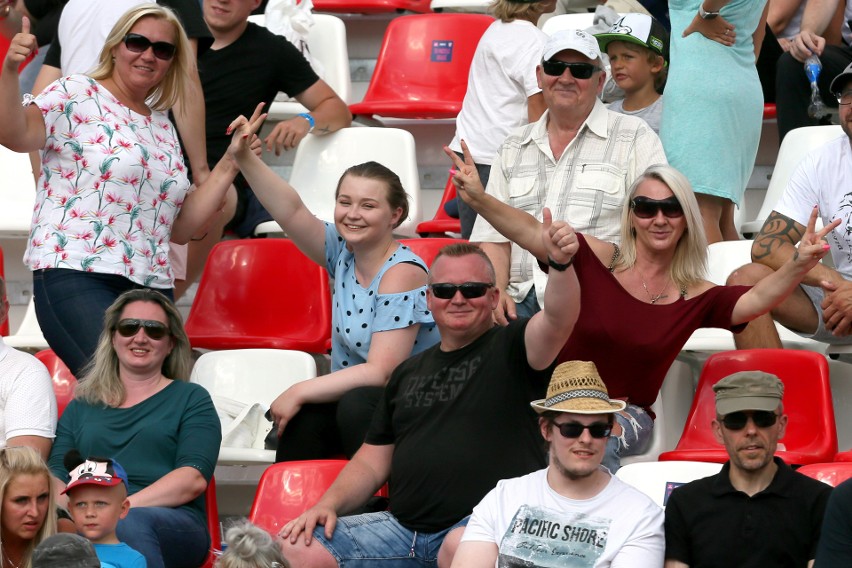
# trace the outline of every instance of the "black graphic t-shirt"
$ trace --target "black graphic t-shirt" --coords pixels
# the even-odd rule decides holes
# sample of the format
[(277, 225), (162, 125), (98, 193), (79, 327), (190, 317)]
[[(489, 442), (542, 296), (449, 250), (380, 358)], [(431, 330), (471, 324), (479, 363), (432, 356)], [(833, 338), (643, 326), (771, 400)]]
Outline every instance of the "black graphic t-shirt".
[(524, 343), (524, 331), (528, 320), (519, 320), (506, 327), (495, 327), (466, 347), (449, 353), (441, 351), (439, 344), (400, 364), (393, 373), (365, 442), (376, 445), (395, 444), (390, 481), (390, 508), (401, 523), (412, 531), (435, 532), (447, 528), (471, 513), (472, 509), (499, 480), (526, 474), (545, 466), (545, 456), (536, 416), (529, 405), (530, 401), (544, 396), (553, 367), (538, 372), (528, 366)]

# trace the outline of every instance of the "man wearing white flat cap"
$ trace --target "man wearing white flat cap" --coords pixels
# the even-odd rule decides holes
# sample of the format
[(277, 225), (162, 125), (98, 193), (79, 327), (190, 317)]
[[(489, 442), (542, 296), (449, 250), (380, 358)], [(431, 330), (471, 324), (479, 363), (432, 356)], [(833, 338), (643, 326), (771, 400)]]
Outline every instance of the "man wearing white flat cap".
[(451, 568), (531, 567), (540, 568), (572, 566), (587, 568), (610, 566), (662, 567), (664, 551), (663, 512), (650, 498), (617, 478), (601, 465), (615, 413), (625, 408), (625, 402), (610, 398), (593, 362), (569, 361), (555, 368), (545, 399), (530, 403), (538, 414), (541, 434), (549, 447), (550, 467), (525, 476), (501, 481), (474, 509)]

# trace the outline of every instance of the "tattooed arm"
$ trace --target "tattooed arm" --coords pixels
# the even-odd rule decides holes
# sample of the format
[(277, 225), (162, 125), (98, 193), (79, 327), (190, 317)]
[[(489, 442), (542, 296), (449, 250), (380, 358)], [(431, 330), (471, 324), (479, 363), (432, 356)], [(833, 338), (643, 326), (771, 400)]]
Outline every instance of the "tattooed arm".
[[(803, 279), (802, 284), (822, 287), (825, 291), (825, 298), (822, 304), (823, 316), (827, 329), (833, 331), (836, 336), (849, 335), (852, 330), (852, 282), (848, 281), (837, 271), (819, 262), (813, 267)], [(751, 252), (753, 261), (777, 270), (797, 252), (796, 245), (800, 240), (806, 228), (792, 219), (781, 214), (776, 211), (772, 211), (755, 240)]]

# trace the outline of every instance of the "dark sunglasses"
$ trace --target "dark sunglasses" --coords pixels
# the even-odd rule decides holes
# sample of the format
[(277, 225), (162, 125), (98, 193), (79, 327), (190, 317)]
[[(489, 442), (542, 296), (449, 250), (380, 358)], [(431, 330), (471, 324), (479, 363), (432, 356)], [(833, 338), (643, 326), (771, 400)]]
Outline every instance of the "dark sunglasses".
[(477, 282), (468, 282), (458, 285), (447, 283), (440, 283), (432, 284), (431, 288), (433, 295), (437, 298), (447, 300), (452, 299), (459, 290), (463, 297), (467, 299), (478, 298), (484, 296), (488, 290), (494, 285), (492, 284)]
[(564, 438), (569, 438), (573, 439), (578, 438), (582, 435), (583, 431), (587, 429), (591, 437), (598, 439), (608, 437), (611, 433), (612, 429), (612, 425), (608, 423), (594, 423), (587, 425), (575, 422), (559, 423), (553, 423)]
[(662, 200), (656, 200), (643, 196), (637, 196), (631, 200), (630, 207), (636, 217), (646, 219), (655, 217), (660, 210), (663, 214), (666, 218), (677, 218), (682, 217), (684, 213), (682, 207), (677, 198), (673, 196)]
[(730, 413), (719, 419), (726, 429), (734, 431), (741, 430), (746, 427), (749, 416), (757, 428), (767, 428), (776, 424), (779, 415), (771, 411), (750, 411), (752, 412), (739, 411)]
[(577, 79), (589, 79), (595, 71), (602, 70), (599, 66), (594, 65), (590, 63), (578, 62), (566, 62), (552, 59), (542, 61), (542, 68), (545, 74), (558, 77), (562, 75), (566, 69), (570, 69), (571, 75)]
[(145, 333), (150, 339), (159, 340), (169, 334), (169, 330), (166, 324), (155, 320), (131, 319), (121, 319), (116, 326), (116, 330), (122, 337), (132, 337), (136, 335), (141, 327)]
[(167, 61), (173, 58), (177, 49), (174, 44), (160, 41), (156, 42), (152, 42), (146, 37), (142, 35), (134, 33), (129, 33), (124, 36), (123, 42), (128, 50), (135, 53), (144, 53), (149, 47), (152, 48), (153, 53), (156, 58)]

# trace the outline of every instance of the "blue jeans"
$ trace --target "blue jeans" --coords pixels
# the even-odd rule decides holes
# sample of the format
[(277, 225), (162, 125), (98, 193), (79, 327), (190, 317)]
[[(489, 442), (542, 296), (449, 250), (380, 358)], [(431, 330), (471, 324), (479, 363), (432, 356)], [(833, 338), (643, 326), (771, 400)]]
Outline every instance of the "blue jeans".
[(470, 517), (466, 517), (451, 527), (436, 533), (425, 533), (409, 530), (402, 526), (390, 512), (377, 512), (338, 518), (332, 540), (325, 538), (323, 525), (314, 529), (313, 537), (329, 551), (341, 567), (352, 568), (369, 568), (380, 564), (384, 568), (410, 568), (416, 566), (433, 567), (437, 565), (437, 558), (439, 550), (447, 533), (456, 528), (466, 526)]
[(530, 318), (541, 310), (541, 308), (538, 302), (535, 287), (534, 285), (525, 297), (523, 301), (516, 304), (516, 313), (518, 318)]
[(21, 95), (28, 93), (37, 94), (39, 93), (32, 93), (33, 86), (45, 59), (46, 54), (50, 47), (49, 43), (38, 48), (38, 52), (19, 75), (19, 87)]
[(647, 448), (651, 440), (654, 425), (653, 420), (643, 408), (629, 404), (624, 411), (629, 415), (629, 418), (617, 412), (615, 416), (622, 429), (622, 434), (618, 436), (611, 436), (608, 440), (604, 458), (602, 464), (614, 474), (620, 467), (620, 457), (639, 454)]
[[(83, 369), (95, 351), (103, 325), (104, 313), (120, 294), (126, 291), (144, 287), (118, 275), (92, 273), (69, 269), (54, 268), (33, 271), (34, 299), (37, 318), (46, 341), (68, 367), (74, 376), (79, 378)], [(161, 290), (169, 299), (174, 297), (171, 289)]]
[(148, 568), (188, 568), (201, 566), (207, 557), (210, 546), (210, 538), (205, 523), (201, 522), (194, 514), (184, 509), (164, 507), (132, 507), (126, 517), (118, 522), (116, 533), (118, 539), (145, 556)]

